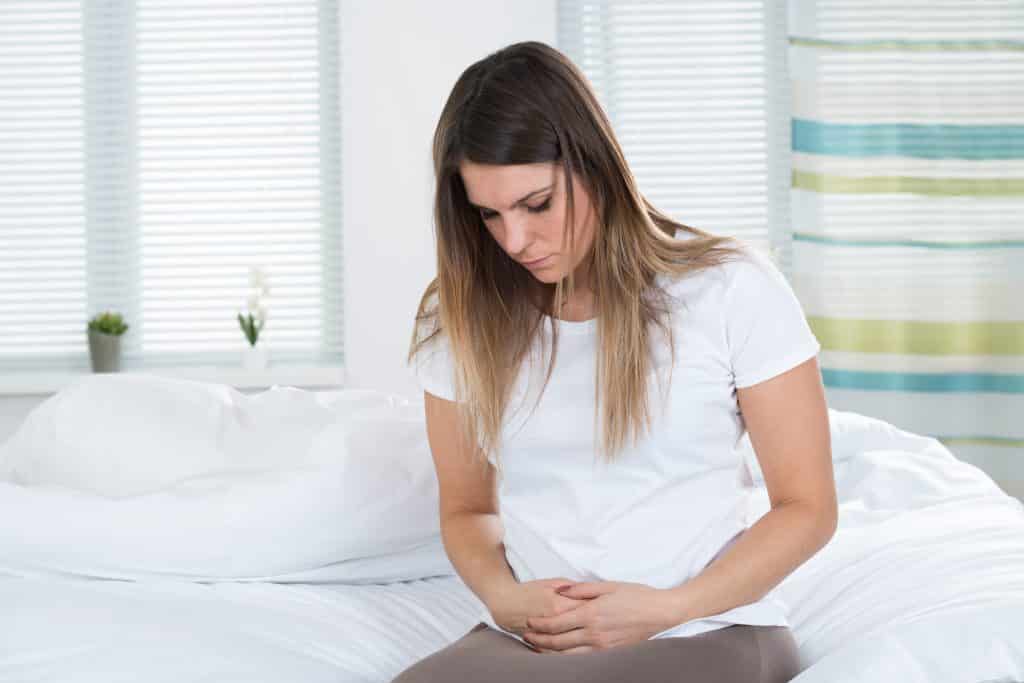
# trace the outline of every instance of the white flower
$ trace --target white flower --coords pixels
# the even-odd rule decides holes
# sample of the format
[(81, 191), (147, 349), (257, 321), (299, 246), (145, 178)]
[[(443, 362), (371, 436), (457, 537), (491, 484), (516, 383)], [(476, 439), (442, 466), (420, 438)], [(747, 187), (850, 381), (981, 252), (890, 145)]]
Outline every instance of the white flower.
[(247, 308), (250, 313), (255, 313), (259, 309), (261, 305), (259, 293), (254, 291), (249, 294), (247, 304)]
[(251, 266), (249, 272), (249, 292), (247, 298), (247, 311), (255, 320), (257, 324), (261, 324), (266, 321), (268, 312), (263, 298), (268, 295), (270, 290), (265, 269), (259, 266)]
[(251, 266), (249, 270), (249, 285), (250, 289), (257, 289), (262, 287), (264, 276), (264, 274), (261, 266)]
[(269, 278), (265, 268), (261, 266), (251, 266), (249, 273), (249, 283), (250, 289), (258, 290), (264, 295), (270, 294)]

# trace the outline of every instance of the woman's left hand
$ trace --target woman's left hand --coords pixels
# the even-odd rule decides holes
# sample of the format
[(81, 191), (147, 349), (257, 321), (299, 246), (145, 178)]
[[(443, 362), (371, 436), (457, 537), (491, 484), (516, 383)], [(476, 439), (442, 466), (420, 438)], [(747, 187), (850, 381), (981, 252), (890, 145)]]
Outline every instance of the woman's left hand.
[(591, 581), (574, 584), (558, 592), (568, 597), (589, 600), (579, 606), (554, 616), (529, 618), (524, 638), (537, 647), (557, 653), (573, 654), (605, 649), (646, 640), (651, 636), (684, 621), (675, 612), (665, 590), (633, 582)]

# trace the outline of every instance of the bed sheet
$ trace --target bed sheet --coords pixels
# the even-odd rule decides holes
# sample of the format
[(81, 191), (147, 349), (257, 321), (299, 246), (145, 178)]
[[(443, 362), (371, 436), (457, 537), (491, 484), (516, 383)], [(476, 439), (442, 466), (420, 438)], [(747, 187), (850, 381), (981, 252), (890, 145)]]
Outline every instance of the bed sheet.
[(280, 683), (287, 680), (308, 683), (379, 683), (389, 681), (404, 668), (457, 639), (477, 623), (482, 604), (456, 576), (449, 576), (378, 585), (319, 585), (235, 582), (210, 584), (149, 580), (142, 582), (49, 576), (23, 577), (0, 577), (0, 681), (6, 683), (51, 682), (72, 683), (234, 683)]

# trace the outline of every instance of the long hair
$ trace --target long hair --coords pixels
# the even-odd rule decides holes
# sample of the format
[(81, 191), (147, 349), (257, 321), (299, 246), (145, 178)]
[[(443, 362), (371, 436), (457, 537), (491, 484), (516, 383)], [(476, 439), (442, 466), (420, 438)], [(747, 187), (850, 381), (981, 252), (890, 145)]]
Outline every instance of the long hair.
[[(453, 379), (464, 438), (485, 454), (494, 453), (500, 473), (500, 434), (513, 383), (547, 316), (560, 317), (562, 304), (575, 288), (572, 271), (556, 283), (542, 283), (506, 253), (487, 231), (479, 212), (470, 205), (458, 166), (463, 161), (495, 165), (555, 163), (563, 176), (568, 211), (562, 244), (575, 254), (573, 176), (592, 197), (597, 222), (593, 242), (587, 256), (597, 315), (598, 349), (595, 373), (595, 430), (600, 423), (602, 432), (595, 440), (607, 463), (651, 427), (646, 383), (653, 333), (658, 328), (666, 335), (675, 362), (670, 296), (654, 279), (660, 274), (679, 277), (728, 260), (742, 251), (740, 242), (679, 223), (658, 211), (641, 194), (605, 114), (584, 74), (561, 52), (539, 41), (511, 44), (471, 65), (458, 78), (445, 104), (434, 134), (432, 149), (436, 186), (434, 206), (437, 276), (427, 287), (418, 306), (408, 361), (439, 335), (444, 335), (454, 370)], [(552, 319), (552, 334), (543, 389), (548, 384), (558, 346), (557, 326)], [(674, 238), (680, 228), (694, 237), (684, 240)]]

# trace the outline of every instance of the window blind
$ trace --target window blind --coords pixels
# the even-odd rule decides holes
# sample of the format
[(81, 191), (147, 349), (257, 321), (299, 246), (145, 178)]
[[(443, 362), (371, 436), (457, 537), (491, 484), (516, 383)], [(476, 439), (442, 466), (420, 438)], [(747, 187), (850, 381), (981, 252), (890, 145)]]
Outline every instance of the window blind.
[(681, 222), (719, 234), (737, 236), (772, 255), (784, 270), (788, 268), (789, 250), (788, 208), (790, 131), (786, 61), (786, 6), (761, 0), (717, 0), (713, 2), (635, 2), (560, 0), (558, 4), (558, 45), (586, 74), (608, 115), (642, 193), (657, 207)]
[(0, 369), (16, 369), (31, 358), (68, 359), (84, 352), (87, 297), (84, 166), (85, 162), (85, 103), (83, 80), (83, 22), (79, 1), (47, 2), (9, 0), (0, 4), (0, 319)]
[[(250, 267), (262, 267), (269, 276), (268, 320), (260, 338), (274, 362), (341, 364), (342, 337), (339, 68), (336, 0), (277, 2), (88, 0), (84, 2), (4, 4), (3, 32), (19, 41), (2, 40), (0, 59), (11, 60), (16, 44), (34, 39), (35, 51), (22, 57), (23, 78), (62, 97), (59, 118), (52, 107), (35, 116), (14, 98), (20, 83), (4, 78), (1, 96), (21, 123), (17, 131), (6, 121), (0, 135), (40, 140), (39, 147), (22, 145), (24, 161), (47, 179), (38, 202), (4, 200), (0, 240), (13, 240), (57, 275), (35, 270), (34, 280), (7, 287), (13, 278), (7, 268), (0, 302), (9, 316), (37, 322), (14, 334), (0, 335), (0, 369), (88, 368), (86, 320), (105, 309), (122, 311), (131, 327), (122, 340), (124, 368), (170, 365), (238, 365), (245, 340), (235, 315), (246, 310)], [(67, 140), (62, 156), (41, 152), (58, 134)], [(65, 80), (57, 82), (55, 45), (60, 47)], [(29, 168), (8, 171), (22, 184), (30, 182)], [(56, 186), (56, 172), (68, 187)]]

